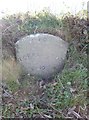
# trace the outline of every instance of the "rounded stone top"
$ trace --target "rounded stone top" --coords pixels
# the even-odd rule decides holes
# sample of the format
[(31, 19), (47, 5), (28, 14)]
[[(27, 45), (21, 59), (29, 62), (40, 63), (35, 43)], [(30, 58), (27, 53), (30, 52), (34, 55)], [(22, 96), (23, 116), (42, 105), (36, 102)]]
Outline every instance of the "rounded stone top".
[(60, 72), (62, 69), (64, 64), (64, 60), (65, 60), (68, 47), (68, 43), (60, 38), (61, 37), (57, 37), (53, 35), (41, 33), (37, 34), (35, 34), (29, 35), (23, 38), (16, 42), (16, 53), (17, 59), (22, 65), (29, 74), (38, 76), (43, 78), (46, 79), (50, 78), (52, 76), (58, 72)]

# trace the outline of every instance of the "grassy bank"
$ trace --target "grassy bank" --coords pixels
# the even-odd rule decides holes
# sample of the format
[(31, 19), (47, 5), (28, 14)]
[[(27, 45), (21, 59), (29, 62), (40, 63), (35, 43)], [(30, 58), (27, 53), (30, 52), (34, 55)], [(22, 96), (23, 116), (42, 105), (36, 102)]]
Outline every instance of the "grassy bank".
[[(7, 91), (9, 95), (6, 97), (4, 93), (3, 96), (3, 117), (9, 118), (13, 118), (17, 117), (21, 118), (28, 117), (38, 117), (59, 118), (64, 117), (64, 118), (68, 117), (77, 118), (82, 117), (86, 118), (87, 116), (87, 108), (86, 110), (87, 102), (86, 98), (87, 90), (87, 52), (86, 54), (87, 48), (87, 39), (88, 37), (86, 31), (87, 22), (85, 18), (81, 18), (81, 20), (78, 15), (74, 16), (69, 14), (68, 15), (64, 15), (60, 18), (55, 16), (50, 13), (46, 12), (42, 12), (34, 16), (32, 16), (28, 13), (24, 14), (12, 15), (2, 19), (2, 32), (3, 54), (3, 83), (6, 87), (3, 87), (5, 94)], [(30, 76), (22, 70), (16, 61), (15, 44), (15, 42), (25, 35), (28, 35), (34, 33), (39, 33), (39, 32), (52, 34), (60, 37), (69, 43), (69, 47), (67, 57), (64, 68), (61, 74), (59, 72), (55, 77), (50, 83), (42, 85), (42, 86), (39, 84), (42, 82), (37, 80), (39, 79), (33, 76)]]

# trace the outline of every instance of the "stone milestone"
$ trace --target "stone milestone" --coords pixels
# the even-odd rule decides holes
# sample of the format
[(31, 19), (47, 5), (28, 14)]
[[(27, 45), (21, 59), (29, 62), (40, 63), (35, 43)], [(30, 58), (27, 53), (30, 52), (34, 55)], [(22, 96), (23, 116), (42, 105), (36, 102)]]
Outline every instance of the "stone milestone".
[(38, 33), (40, 34), (35, 34), (29, 35), (23, 38), (16, 42), (15, 46), (16, 48), (16, 53), (17, 59), (19, 62), (30, 75), (34, 75), (42, 78), (43, 79), (48, 79), (54, 75), (59, 72), (63, 69), (64, 61), (65, 61), (68, 47), (68, 43), (63, 40), (59, 37), (53, 36), (55, 35), (48, 34)]

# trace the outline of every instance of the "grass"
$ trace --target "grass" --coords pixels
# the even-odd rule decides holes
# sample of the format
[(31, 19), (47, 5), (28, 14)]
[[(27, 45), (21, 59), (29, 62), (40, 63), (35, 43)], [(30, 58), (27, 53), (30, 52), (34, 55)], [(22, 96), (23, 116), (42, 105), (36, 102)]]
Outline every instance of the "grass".
[(18, 91), (19, 86), (18, 82), (19, 76), (21, 73), (21, 69), (20, 65), (16, 63), (14, 59), (13, 58), (11, 59), (3, 60), (2, 63), (2, 69), (3, 83), (6, 83), (10, 91), (15, 92), (17, 89)]
[[(86, 109), (87, 103), (88, 102), (86, 98), (87, 90), (87, 57), (86, 50), (82, 48), (83, 49), (78, 49), (78, 45), (74, 44), (76, 41), (70, 41), (69, 43), (69, 47), (67, 55), (67, 59), (66, 59), (64, 68), (62, 72), (57, 74), (53, 80), (54, 81), (49, 83), (42, 86), (40, 86), (40, 82), (37, 77), (31, 76), (24, 72), (19, 64), (12, 59), (4, 59), (3, 62), (3, 70), (2, 68), (3, 76), (3, 81), (7, 86), (13, 97), (8, 99), (2, 98), (4, 99), (3, 103), (3, 107), (2, 114), (4, 118), (14, 118), (18, 117), (20, 118), (27, 117), (25, 118), (36, 117), (60, 118), (71, 117), (78, 117), (74, 115), (71, 113), (68, 117), (69, 109), (73, 109), (77, 114), (83, 117), (85, 117), (87, 113)], [(24, 16), (23, 22), (20, 26), (19, 24), (19, 29), (26, 32), (26, 34), (34, 33), (35, 32), (37, 26), (38, 31), (40, 29), (53, 29), (51, 28), (59, 29), (63, 27), (63, 30), (66, 23), (68, 26), (68, 30), (70, 31), (70, 25), (65, 21), (67, 20), (71, 20), (70, 17), (67, 19), (61, 20), (52, 15), (45, 12), (46, 13), (36, 15), (36, 17), (32, 17), (28, 15)], [(7, 21), (14, 23), (15, 22), (15, 18), (13, 16), (9, 18), (7, 18)], [(72, 39), (72, 37), (69, 31), (66, 37)], [(19, 19), (18, 15), (16, 19)], [(84, 42), (83, 45), (85, 45)], [(5, 38), (4, 41), (5, 43)]]

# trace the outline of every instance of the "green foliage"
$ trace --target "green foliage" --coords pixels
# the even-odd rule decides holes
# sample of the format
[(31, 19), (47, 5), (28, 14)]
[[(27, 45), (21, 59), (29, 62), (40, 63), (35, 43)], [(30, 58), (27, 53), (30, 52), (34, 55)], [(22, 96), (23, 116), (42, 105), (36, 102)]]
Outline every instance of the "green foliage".
[[(55, 108), (59, 110), (62, 109), (64, 109), (69, 107), (73, 107), (74, 105), (76, 106), (77, 104), (84, 105), (84, 103), (86, 103), (85, 93), (82, 91), (87, 90), (87, 78), (86, 80), (87, 74), (85, 69), (78, 68), (76, 71), (76, 69), (74, 70), (63, 70), (62, 74), (58, 76), (57, 77), (57, 81), (56, 85), (52, 85), (50, 84), (48, 85), (46, 91), (47, 89), (46, 93), (48, 97), (50, 102), (48, 103), (54, 105)], [(73, 90), (73, 88), (75, 93), (73, 93), (74, 92), (70, 90)], [(78, 93), (77, 95), (76, 93), (77, 91)]]
[(7, 85), (8, 89), (14, 93), (14, 92), (18, 91), (20, 86), (17, 82), (12, 80), (8, 80)]
[(36, 29), (43, 29), (52, 28), (56, 28), (56, 29), (60, 27), (60, 21), (57, 17), (52, 14), (47, 12), (42, 12), (44, 13), (39, 13), (35, 16), (30, 16), (30, 18), (24, 20), (22, 28), (24, 30), (28, 33), (30, 33), (30, 34), (35, 32)]
[(44, 26), (42, 27), (47, 27), (58, 28), (60, 25), (60, 21), (57, 17), (50, 13), (46, 12), (42, 13), (44, 14), (39, 13), (37, 16), (40, 20), (42, 26), (40, 27)]

